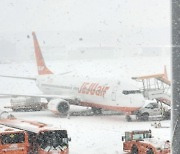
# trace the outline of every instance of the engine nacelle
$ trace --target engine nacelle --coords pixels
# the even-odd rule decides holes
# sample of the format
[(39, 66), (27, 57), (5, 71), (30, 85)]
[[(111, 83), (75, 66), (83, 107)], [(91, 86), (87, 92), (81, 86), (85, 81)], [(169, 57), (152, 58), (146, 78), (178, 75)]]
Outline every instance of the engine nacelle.
[(48, 104), (48, 109), (53, 112), (57, 114), (63, 114), (63, 115), (68, 113), (68, 112), (70, 108), (69, 102), (65, 100), (61, 99), (55, 99), (51, 100)]

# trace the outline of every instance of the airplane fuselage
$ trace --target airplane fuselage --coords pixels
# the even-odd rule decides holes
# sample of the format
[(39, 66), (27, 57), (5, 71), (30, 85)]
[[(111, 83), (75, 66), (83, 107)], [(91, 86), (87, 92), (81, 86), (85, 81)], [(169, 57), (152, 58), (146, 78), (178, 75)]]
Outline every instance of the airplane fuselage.
[(113, 110), (126, 112), (130, 112), (134, 111), (138, 109), (144, 105), (144, 99), (142, 94), (140, 93), (125, 94), (124, 91), (138, 90), (135, 87), (127, 83), (127, 81), (122, 81), (92, 78), (84, 77), (86, 78), (76, 76), (66, 75), (54, 75), (48, 74), (50, 75), (46, 75), (38, 76), (36, 82), (36, 83), (39, 88), (44, 94), (65, 95), (72, 96), (76, 97), (79, 101), (80, 105), (92, 107), (108, 109)]
[[(29, 79), (35, 81), (37, 86), (44, 94), (42, 95), (31, 95), (31, 97), (46, 98), (48, 101), (48, 108), (50, 111), (64, 115), (68, 113), (71, 105), (80, 105), (84, 106), (93, 107), (94, 112), (100, 110), (101, 108), (106, 109), (127, 112), (131, 113), (133, 111), (137, 110), (143, 106), (145, 101), (143, 96), (141, 92), (137, 88), (132, 85), (128, 83), (130, 79), (122, 80), (119, 81), (110, 79), (106, 79), (102, 77), (98, 78), (88, 77), (82, 77), (75, 75), (57, 75), (52, 72), (46, 65), (36, 36), (34, 32), (32, 34), (33, 38), (35, 55), (36, 59), (38, 75), (36, 78), (22, 77), (16, 77), (22, 79)], [(21, 95), (14, 95), (17, 96), (23, 96)]]

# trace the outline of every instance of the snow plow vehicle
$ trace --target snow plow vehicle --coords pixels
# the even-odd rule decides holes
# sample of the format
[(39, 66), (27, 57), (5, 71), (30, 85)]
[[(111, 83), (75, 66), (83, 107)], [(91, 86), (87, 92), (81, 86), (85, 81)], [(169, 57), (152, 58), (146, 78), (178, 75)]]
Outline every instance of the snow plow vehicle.
[(47, 124), (34, 121), (29, 121), (15, 118), (15, 117), (7, 112), (4, 111), (0, 113), (0, 125), (6, 126), (10, 127), (14, 129), (18, 129), (23, 131), (26, 132), (28, 139), (28, 152), (22, 154), (55, 154), (53, 153), (60, 154), (69, 154), (69, 142), (71, 139), (69, 138), (66, 130), (48, 125)]
[(135, 131), (125, 132), (125, 136), (122, 136), (123, 146), (123, 150), (124, 152), (128, 152), (132, 154), (170, 154), (170, 142), (169, 140), (163, 141), (158, 140), (160, 139), (156, 139), (153, 137), (152, 136), (151, 130), (137, 130)]

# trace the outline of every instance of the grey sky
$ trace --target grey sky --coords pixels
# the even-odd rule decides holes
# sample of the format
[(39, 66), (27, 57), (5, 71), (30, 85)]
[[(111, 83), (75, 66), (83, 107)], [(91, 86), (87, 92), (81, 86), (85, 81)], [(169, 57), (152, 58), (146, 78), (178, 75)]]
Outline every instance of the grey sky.
[(6, 1), (1, 0), (0, 3), (1, 3), (0, 8), (1, 12), (0, 19), (1, 27), (0, 31), (32, 31), (32, 29), (37, 31), (56, 30), (56, 31), (63, 30), (83, 30), (87, 31), (92, 30), (111, 30), (118, 31), (123, 28), (130, 27), (144, 27), (148, 28), (161, 27), (168, 27), (170, 16), (170, 4), (169, 0), (133, 0), (30, 0), (4, 0)]
[[(44, 48), (66, 48), (66, 49), (85, 46), (107, 46), (120, 48), (124, 46), (151, 45), (169, 45), (170, 41), (170, 0), (93, 0), (20, 0), (0, 0), (0, 7), (1, 12), (0, 17), (0, 41), (5, 40), (10, 42), (10, 44), (15, 44), (19, 54), (26, 53), (29, 55), (32, 48), (32, 40), (27, 38), (27, 35), (31, 36), (31, 31), (36, 31), (39, 39), (44, 44)], [(0, 49), (0, 54), (2, 54), (2, 50)], [(79, 38), (83, 38), (80, 42)]]

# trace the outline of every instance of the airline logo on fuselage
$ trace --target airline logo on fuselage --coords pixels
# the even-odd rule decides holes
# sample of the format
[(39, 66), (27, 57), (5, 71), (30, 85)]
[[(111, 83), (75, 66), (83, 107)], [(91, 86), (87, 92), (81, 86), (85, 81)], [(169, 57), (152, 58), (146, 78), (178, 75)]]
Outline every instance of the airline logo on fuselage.
[(109, 88), (108, 86), (103, 86), (98, 83), (94, 83), (84, 82), (80, 88), (78, 92), (83, 94), (92, 95), (100, 96), (104, 96)]

